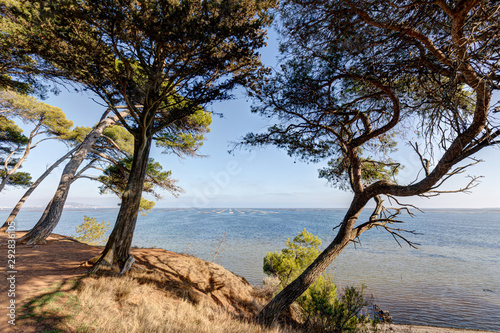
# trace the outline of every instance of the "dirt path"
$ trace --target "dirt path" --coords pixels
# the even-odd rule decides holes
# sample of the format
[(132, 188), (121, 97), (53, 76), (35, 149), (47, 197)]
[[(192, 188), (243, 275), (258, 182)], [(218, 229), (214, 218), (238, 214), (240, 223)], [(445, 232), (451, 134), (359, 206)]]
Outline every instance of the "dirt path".
[[(8, 308), (11, 300), (15, 300), (16, 316), (21, 313), (22, 307), (29, 299), (63, 282), (81, 275), (85, 273), (86, 268), (81, 267), (81, 263), (99, 254), (101, 249), (97, 247), (93, 247), (71, 241), (60, 235), (52, 235), (48, 240), (48, 244), (40, 246), (17, 245), (15, 256), (15, 273), (9, 274), (7, 246), (1, 246), (0, 250), (2, 270), (2, 282), (0, 286), (0, 332), (6, 332), (13, 326), (8, 323)], [(13, 275), (15, 275), (15, 297), (8, 297), (12, 292), (11, 285), (7, 279)], [(7, 238), (3, 232), (0, 236), (0, 242), (6, 242)], [(17, 237), (23, 236), (26, 232), (16, 232)]]

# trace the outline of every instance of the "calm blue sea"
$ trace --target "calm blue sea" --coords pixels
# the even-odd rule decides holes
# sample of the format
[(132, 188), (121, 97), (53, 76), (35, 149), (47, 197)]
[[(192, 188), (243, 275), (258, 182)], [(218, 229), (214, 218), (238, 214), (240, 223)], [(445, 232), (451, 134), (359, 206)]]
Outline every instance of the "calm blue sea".
[[(500, 210), (431, 210), (406, 218), (405, 228), (418, 231), (420, 235), (408, 235), (408, 238), (420, 244), (419, 249), (411, 249), (403, 243), (401, 248), (388, 233), (381, 230), (371, 230), (362, 235), (360, 244), (347, 248), (330, 268), (340, 289), (344, 286), (365, 284), (379, 306), (389, 311), (397, 323), (420, 324), (500, 331)], [(234, 209), (187, 209), (183, 210), (157, 209), (147, 216), (139, 218), (133, 242), (136, 247), (157, 247), (178, 252), (188, 253), (211, 261), (224, 234), (227, 234), (215, 261), (254, 284), (262, 284), (262, 260), (266, 253), (283, 248), (287, 237), (292, 238), (304, 228), (323, 239), (323, 248), (334, 238), (332, 228), (341, 221), (344, 210), (310, 209)], [(54, 232), (72, 236), (75, 232), (75, 226), (82, 223), (84, 214), (113, 223), (118, 211), (114, 209), (79, 210), (73, 209), (64, 211), (62, 219)], [(16, 221), (19, 230), (28, 229), (36, 223), (42, 212), (25, 210), (20, 213)], [(4, 221), (9, 212), (0, 210), (0, 221)]]

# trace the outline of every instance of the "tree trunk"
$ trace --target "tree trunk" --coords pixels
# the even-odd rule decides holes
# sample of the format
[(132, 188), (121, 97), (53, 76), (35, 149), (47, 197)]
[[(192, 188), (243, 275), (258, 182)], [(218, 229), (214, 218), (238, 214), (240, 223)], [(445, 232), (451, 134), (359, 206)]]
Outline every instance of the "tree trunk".
[(101, 266), (108, 266), (117, 265), (121, 270), (130, 257), (130, 250), (138, 214), (146, 171), (152, 140), (150, 135), (144, 142), (141, 135), (140, 139), (135, 137), (133, 161), (127, 185), (122, 197), (122, 201), (117, 219), (115, 225), (104, 250), (99, 259), (90, 272), (93, 273), (97, 272)]
[(78, 148), (74, 148), (50, 166), (31, 186), (25, 193), (21, 199), (18, 202), (3, 225), (0, 229), (0, 231), (5, 231), (15, 218), (21, 209), (25, 202), (31, 194), (37, 187), (55, 168), (72, 154)]
[(351, 232), (363, 208), (368, 200), (364, 198), (357, 197), (355, 196), (348, 211), (345, 216), (341, 227), (332, 243), (328, 246), (304, 272), (287, 286), (264, 307), (259, 314), (258, 321), (266, 326), (270, 326), (280, 315), (284, 311), (299, 297), (304, 293), (338, 256), (350, 242), (352, 239)]
[(45, 242), (45, 240), (51, 233), (57, 225), (61, 217), (65, 202), (67, 198), (72, 180), (78, 169), (90, 150), (92, 146), (102, 134), (105, 128), (115, 123), (118, 116), (104, 118), (108, 112), (106, 112), (101, 119), (97, 126), (88, 134), (84, 140), (78, 147), (74, 155), (64, 168), (59, 185), (54, 196), (45, 211), (43, 215), (38, 222), (26, 235), (19, 239), (18, 243), (25, 244), (40, 244)]
[(10, 178), (11, 174), (6, 172), (6, 174), (4, 178), (2, 178), (2, 180), (0, 184), (0, 193), (6, 185), (8, 181)]

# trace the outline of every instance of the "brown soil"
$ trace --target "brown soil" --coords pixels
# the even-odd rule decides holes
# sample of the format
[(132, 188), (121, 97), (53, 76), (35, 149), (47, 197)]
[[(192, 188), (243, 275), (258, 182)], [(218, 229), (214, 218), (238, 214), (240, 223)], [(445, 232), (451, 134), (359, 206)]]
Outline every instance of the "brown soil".
[[(195, 303), (207, 302), (213, 305), (223, 306), (231, 312), (240, 317), (255, 314), (262, 306), (261, 302), (255, 298), (255, 290), (245, 279), (228, 271), (221, 266), (190, 256), (175, 253), (161, 249), (131, 249), (137, 264), (149, 272), (153, 272), (157, 279), (157, 286), (164, 290), (190, 300)], [(67, 282), (84, 276), (89, 266), (86, 261), (100, 254), (102, 248), (89, 246), (78, 242), (73, 241), (64, 236), (53, 234), (48, 240), (47, 244), (35, 246), (17, 245), (15, 256), (15, 301), (17, 322), (29, 300), (43, 294), (57, 286), (67, 286), (73, 284)], [(11, 326), (8, 322), (8, 307), (12, 298), (8, 296), (10, 285), (7, 281), (10, 275), (7, 260), (7, 246), (1, 246), (0, 251), (3, 276), (0, 285), (0, 332), (12, 331), (14, 327), (16, 332), (32, 332), (37, 331), (36, 327)], [(389, 332), (454, 333), (472, 331), (440, 328), (393, 325), (387, 325), (381, 331)], [(0, 243), (4, 243), (7, 239), (6, 234), (0, 233)], [(17, 237), (23, 236), (26, 232), (16, 232)]]
[[(221, 306), (238, 316), (248, 316), (256, 313), (262, 306), (254, 296), (254, 289), (245, 279), (230, 272), (219, 265), (201, 260), (195, 257), (176, 253), (160, 249), (143, 249), (133, 248), (130, 252), (134, 255), (138, 267), (146, 271), (154, 273), (153, 281), (160, 288), (196, 303), (208, 303), (215, 306)], [(47, 239), (47, 244), (34, 246), (16, 245), (15, 262), (15, 294), (16, 318), (23, 314), (23, 306), (31, 299), (61, 285), (65, 286), (63, 289), (73, 285), (69, 281), (85, 275), (90, 266), (85, 262), (101, 253), (102, 248), (90, 246), (72, 240), (60, 235), (53, 234)], [(0, 285), (0, 333), (13, 328), (8, 322), (7, 309), (12, 298), (8, 296), (10, 287), (7, 279), (10, 275), (7, 260), (7, 246), (0, 246), (4, 276)], [(4, 243), (8, 239), (4, 233), (0, 237), (0, 243)], [(26, 232), (16, 232), (16, 237), (21, 237)]]
[[(101, 249), (97, 247), (93, 247), (83, 244), (64, 239), (65, 237), (58, 235), (52, 235), (48, 240), (46, 245), (35, 246), (17, 245), (15, 251), (15, 295), (16, 317), (18, 318), (22, 311), (22, 306), (31, 298), (57, 284), (86, 273), (86, 268), (82, 267), (81, 263), (100, 253)], [(6, 273), (10, 270), (7, 261), (7, 246), (1, 246), (0, 251), (3, 276), (0, 286), (0, 331), (4, 332), (13, 327), (8, 323), (7, 310), (7, 306), (12, 298), (8, 296), (10, 284), (6, 280), (11, 274)], [(1, 233), (0, 238), (0, 242), (4, 243), (7, 239), (6, 234)], [(25, 232), (16, 232), (16, 236), (19, 237), (25, 234)]]

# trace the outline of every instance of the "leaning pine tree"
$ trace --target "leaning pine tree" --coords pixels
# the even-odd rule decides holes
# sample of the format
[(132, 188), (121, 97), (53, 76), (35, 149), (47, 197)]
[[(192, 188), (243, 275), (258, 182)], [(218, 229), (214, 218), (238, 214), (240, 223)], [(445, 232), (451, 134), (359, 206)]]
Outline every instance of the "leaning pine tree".
[[(468, 191), (478, 182), (475, 176), (455, 190), (443, 190), (441, 185), (453, 176), (462, 173), (470, 166), (479, 162), (473, 156), (484, 148), (498, 145), (500, 130), (495, 111), (499, 107), (492, 104), (492, 94), (500, 89), (499, 35), (500, 5), (497, 1), (470, 0), (421, 2), (403, 1), (296, 1), (285, 2), (281, 4), (283, 61), (280, 71), (265, 76), (252, 92), (257, 101), (254, 111), (278, 120), (266, 133), (246, 135), (244, 143), (253, 146), (272, 144), (288, 150), (289, 154), (313, 161), (329, 159), (328, 166), (320, 171), (320, 175), (341, 188), (353, 191), (352, 200), (332, 242), (305, 271), (278, 294), (261, 312), (259, 318), (264, 324), (269, 324), (308, 288), (345, 248), (363, 233), (375, 227), (384, 229), (397, 239), (413, 245), (395, 225), (401, 212), (410, 212), (411, 206), (400, 203), (401, 197), (420, 196), (431, 197), (442, 193)], [(422, 162), (411, 183), (402, 183), (397, 175), (402, 166), (394, 154), (397, 140), (409, 140), (414, 153)], [(360, 214), (371, 200), (376, 207), (368, 220), (359, 220)], [(384, 196), (396, 204), (394, 208), (383, 207)]]
[(18, 240), (18, 243), (31, 244), (40, 244), (44, 243), (46, 239), (57, 225), (62, 214), (63, 210), (72, 182), (76, 179), (81, 165), (96, 142), (102, 135), (105, 129), (117, 121), (117, 116), (106, 117), (110, 110), (107, 110), (99, 122), (84, 138), (82, 142), (78, 144), (72, 156), (66, 164), (62, 172), (59, 183), (54, 195), (48, 204), (38, 222), (31, 230)]
[(134, 137), (134, 156), (127, 185), (122, 197), (122, 202), (115, 226), (95, 270), (102, 265), (115, 265), (122, 268), (130, 257), (130, 248), (135, 227), (150, 149), (155, 136), (174, 122), (190, 115), (211, 102), (230, 98), (229, 92), (238, 84), (247, 84), (249, 74), (261, 65), (257, 50), (265, 44), (265, 27), (272, 19), (268, 11), (275, 3), (270, 0), (192, 0), (170, 1), (166, 0), (122, 1), (115, 0), (95, 1), (72, 0), (68, 1), (47, 0), (40, 3), (10, 1), (8, 7), (1, 9), (10, 13), (4, 17), (11, 19), (11, 29), (8, 33), (24, 51), (31, 52), (35, 58), (53, 65), (65, 78), (78, 82), (95, 93), (111, 108), (119, 104), (126, 105), (129, 112), (129, 118), (119, 117), (121, 123)]
[[(108, 111), (94, 128), (77, 127), (63, 138), (76, 145), (73, 155), (67, 163), (60, 178), (59, 186), (36, 225), (24, 236), (17, 243), (38, 244), (43, 243), (52, 232), (59, 222), (72, 184), (78, 179), (85, 178), (101, 182), (103, 192), (111, 191), (121, 198), (126, 186), (133, 160), (133, 153), (134, 137), (120, 125), (113, 125), (117, 120), (116, 116), (104, 118)], [(204, 133), (208, 132), (211, 121), (211, 114), (200, 109), (190, 116), (177, 121), (156, 136), (158, 146), (164, 148), (164, 153), (175, 153), (178, 157), (189, 156), (197, 156), (197, 150), (203, 144)], [(150, 157), (146, 171), (145, 179), (142, 185), (143, 192), (152, 194), (158, 199), (162, 197), (154, 189), (159, 188), (168, 191), (176, 197), (181, 190), (170, 176), (170, 172), (162, 171), (162, 166)], [(1, 230), (7, 228), (13, 220), (26, 198), (26, 193), (8, 218)], [(153, 208), (154, 202), (141, 198), (139, 209), (143, 214)], [(104, 172), (104, 176), (94, 176), (86, 173), (90, 169), (97, 169)], [(126, 117), (128, 111), (120, 111), (121, 116)]]

